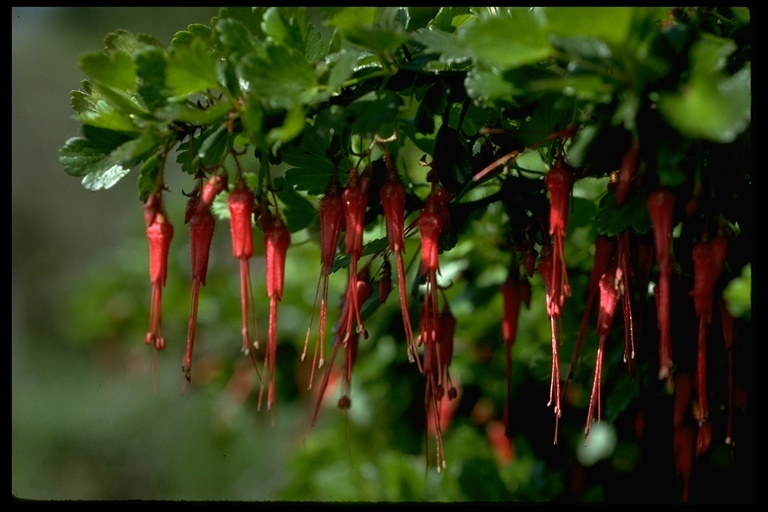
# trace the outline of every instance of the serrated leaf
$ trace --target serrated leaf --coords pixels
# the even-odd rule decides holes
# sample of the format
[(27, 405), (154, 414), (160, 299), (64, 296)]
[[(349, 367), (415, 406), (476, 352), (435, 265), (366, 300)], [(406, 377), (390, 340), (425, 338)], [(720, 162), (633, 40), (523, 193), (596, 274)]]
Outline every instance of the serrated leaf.
[(130, 140), (111, 150), (107, 149), (101, 142), (95, 143), (91, 140), (81, 137), (69, 139), (61, 149), (59, 153), (59, 159), (68, 174), (75, 176), (83, 176), (82, 185), (89, 190), (97, 190), (110, 188), (129, 172), (131, 167), (156, 147), (157, 143), (150, 134), (143, 134), (139, 138)]
[(90, 172), (94, 164), (104, 159), (109, 152), (83, 137), (75, 137), (67, 140), (59, 152), (59, 161), (64, 167), (65, 172), (72, 176), (79, 177), (84, 176)]
[(439, 60), (448, 66), (469, 61), (473, 55), (470, 49), (466, 47), (463, 41), (453, 34), (438, 30), (433, 30), (423, 29), (414, 34), (413, 37), (416, 41), (425, 46), (425, 52), (430, 53), (435, 53), (439, 55)]
[(115, 164), (107, 168), (90, 173), (83, 178), (82, 183), (83, 187), (89, 190), (95, 191), (108, 189), (112, 187), (126, 175), (130, 172), (130, 168), (119, 164)]
[(210, 51), (205, 41), (201, 39), (195, 39), (187, 46), (177, 48), (170, 52), (166, 69), (166, 83), (176, 97), (185, 97), (197, 92), (218, 88), (216, 57)]
[(126, 91), (136, 91), (136, 66), (130, 56), (123, 52), (115, 52), (110, 55), (107, 55), (101, 52), (84, 54), (80, 59), (80, 66), (81, 70), (93, 79), (107, 86)]
[(515, 96), (525, 93), (522, 90), (515, 88), (514, 84), (504, 79), (499, 73), (493, 71), (481, 70), (475, 67), (467, 76), (465, 83), (466, 90), (469, 97), (481, 101), (493, 101), (498, 99), (502, 99), (509, 104), (516, 105)]
[(402, 106), (402, 98), (391, 91), (383, 91), (381, 95), (373, 93), (365, 96), (349, 105), (346, 113), (353, 119), (352, 130), (356, 133), (372, 135), (377, 134), (383, 137), (388, 137), (392, 134)]
[(609, 192), (604, 199), (605, 206), (597, 213), (594, 221), (597, 233), (609, 236), (616, 236), (628, 228), (639, 234), (646, 233), (651, 227), (650, 217), (648, 213), (646, 202), (647, 196), (646, 192), (631, 194), (621, 206), (616, 206), (615, 196), (614, 192)]
[(476, 60), (482, 62), (487, 66), (503, 71), (529, 64), (536, 64), (550, 57), (552, 50), (547, 33), (540, 21), (540, 17), (528, 8), (512, 8), (506, 14), (477, 20), (462, 26), (457, 32), (464, 46), (473, 53)]
[(163, 47), (159, 40), (153, 36), (148, 34), (141, 34), (135, 35), (124, 29), (119, 29), (108, 34), (105, 38), (105, 53), (110, 55), (116, 53), (124, 53), (128, 55), (132, 58), (138, 53), (143, 50), (148, 46)]
[(328, 21), (328, 25), (335, 27), (339, 30), (345, 39), (353, 44), (369, 49), (375, 53), (380, 54), (395, 50), (407, 42), (408, 37), (394, 26), (381, 26), (376, 24), (378, 11), (376, 7), (354, 7), (337, 10)]
[(142, 203), (146, 202), (149, 195), (156, 192), (161, 184), (158, 179), (160, 175), (162, 161), (159, 154), (155, 153), (144, 162), (139, 170), (138, 184), (139, 190), (139, 196)]
[(226, 124), (222, 123), (211, 127), (203, 133), (198, 141), (198, 151), (197, 155), (201, 160), (201, 164), (206, 167), (212, 167), (221, 163), (228, 152), (230, 147), (229, 140), (229, 135), (226, 129)]
[(240, 80), (247, 85), (248, 92), (254, 95), (264, 104), (270, 108), (291, 110), (296, 104), (307, 104), (317, 90), (317, 82), (313, 67), (304, 59), (303, 55), (286, 47), (269, 45), (266, 58), (253, 55), (244, 56), (237, 69)]
[(327, 86), (327, 93), (333, 93), (338, 92), (347, 80), (352, 77), (360, 55), (359, 52), (352, 49), (346, 49), (339, 52), (330, 73)]
[(147, 119), (151, 118), (150, 114), (137, 100), (137, 96), (132, 93), (126, 92), (95, 82), (92, 89), (105, 101), (112, 105), (121, 114), (126, 116), (130, 119), (134, 118), (134, 123), (140, 119)]
[(188, 46), (189, 46), (194, 39), (199, 39), (207, 44), (206, 45), (212, 46), (213, 40), (213, 31), (208, 25), (200, 24), (189, 24), (186, 30), (176, 32), (171, 42), (171, 49), (177, 49)]
[(138, 133), (140, 130), (128, 116), (124, 115), (107, 102), (102, 99), (96, 99), (86, 95), (78, 91), (72, 91), (72, 105), (80, 112), (74, 117), (80, 122), (87, 126), (92, 126), (115, 131), (124, 132), (134, 132)]
[(257, 40), (264, 40), (264, 34), (262, 30), (261, 23), (266, 12), (267, 7), (230, 7), (221, 7), (218, 14), (219, 22), (230, 20), (235, 20), (248, 30)]
[[(333, 170), (333, 164), (327, 159), (323, 160), (309, 155), (300, 156), (292, 155), (290, 164), (294, 166), (286, 171), (285, 176), (286, 182), (298, 190), (306, 191), (309, 195), (320, 195), (324, 193)], [(284, 154), (284, 161), (287, 161)]]
[(287, 229), (290, 233), (294, 233), (309, 226), (318, 215), (318, 211), (315, 205), (304, 196), (298, 193), (292, 186), (288, 184), (284, 178), (276, 178), (273, 183), (278, 197), (283, 205), (281, 212), (285, 220)]
[(227, 49), (229, 54), (233, 56), (248, 55), (259, 52), (259, 48), (264, 43), (257, 39), (244, 23), (239, 20), (230, 18), (223, 18), (216, 24), (215, 29), (218, 39)]
[(138, 80), (139, 78), (138, 92), (139, 94), (150, 111), (154, 111), (165, 103), (170, 91), (165, 87), (165, 81), (167, 57), (164, 51), (156, 48), (148, 47), (147, 49), (137, 54), (135, 58)]
[(299, 51), (306, 56), (308, 47), (308, 36), (310, 29), (308, 12), (306, 8), (292, 7), (269, 7), (265, 13), (261, 25), (263, 31), (265, 35), (272, 43), (292, 48)]
[(178, 103), (167, 105), (162, 109), (155, 112), (157, 118), (170, 122), (174, 121), (196, 125), (213, 125), (223, 120), (229, 113), (231, 109), (231, 105), (226, 102), (219, 102), (208, 106), (204, 109), (186, 103), (182, 104)]

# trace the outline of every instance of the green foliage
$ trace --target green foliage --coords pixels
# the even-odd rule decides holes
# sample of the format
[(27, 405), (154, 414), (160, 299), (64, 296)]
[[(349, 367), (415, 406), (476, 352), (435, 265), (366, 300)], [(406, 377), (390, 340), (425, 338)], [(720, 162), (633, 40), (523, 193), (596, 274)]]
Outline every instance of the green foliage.
[[(65, 171), (93, 190), (110, 188), (137, 168), (138, 199), (166, 190), (171, 161), (178, 163), (191, 191), (197, 178), (226, 173), (230, 188), (244, 178), (259, 202), (278, 209), (293, 237), (286, 276), (301, 289), (294, 297), (303, 319), (310, 317), (314, 273), (291, 259), (304, 241), (319, 243), (318, 202), (335, 172), (344, 185), (352, 170), (372, 169), (363, 254), (375, 285), (388, 246), (378, 191), (385, 179), (381, 163), (386, 149), (407, 189), (406, 226), (417, 217), (435, 186), (449, 192), (450, 224), (440, 238), (441, 298), (459, 318), (452, 372), (464, 393), (452, 427), (444, 432), (448, 479), (423, 478), (420, 453), (437, 448), (425, 432), (424, 379), (405, 359), (400, 311), (390, 302), (369, 301), (363, 310), (371, 337), (361, 341), (350, 410), (344, 418), (357, 434), (342, 440), (341, 414), (316, 428), (294, 461), (296, 477), (285, 491), (285, 499), (390, 501), (430, 499), (452, 501), (529, 501), (610, 498), (591, 481), (573, 497), (561, 478), (574, 462), (551, 447), (554, 419), (545, 406), (551, 359), (551, 326), (545, 303), (545, 283), (537, 271), (522, 277), (533, 289), (530, 306), (523, 308), (513, 352), (513, 378), (507, 383), (499, 323), (503, 312), (498, 290), (509, 270), (524, 264), (526, 247), (539, 253), (551, 240), (549, 195), (543, 177), (550, 168), (563, 165), (575, 177), (565, 244), (571, 291), (561, 318), (561, 372), (567, 372), (585, 301), (597, 234), (615, 237), (629, 230), (633, 290), (628, 292), (638, 334), (638, 380), (630, 378), (623, 360), (623, 312), (619, 306), (604, 359), (605, 421), (622, 426), (620, 444), (627, 442), (637, 401), (669, 400), (671, 391), (646, 376), (655, 373), (656, 307), (648, 286), (657, 279), (657, 268), (641, 259), (641, 249), (653, 249), (652, 223), (645, 203), (650, 192), (663, 185), (675, 193), (675, 312), (691, 316), (691, 245), (721, 233), (729, 236), (728, 262), (716, 289), (737, 319), (750, 321), (751, 252), (755, 246), (754, 219), (739, 203), (753, 197), (754, 170), (744, 149), (751, 146), (751, 51), (749, 10), (740, 8), (542, 7), (535, 8), (401, 7), (252, 8), (227, 7), (211, 20), (179, 31), (166, 49), (150, 36), (120, 30), (106, 36), (104, 50), (83, 55), (79, 65), (86, 77), (70, 99), (83, 133), (65, 142), (58, 155)], [(560, 429), (565, 447), (584, 441), (583, 422), (595, 366), (595, 313), (591, 314), (581, 372), (570, 385)], [(513, 465), (503, 464), (486, 431), (491, 419), (500, 419), (508, 391), (513, 412), (508, 443), (516, 452)], [(418, 299), (425, 278), (418, 270), (419, 238), (415, 227), (407, 232), (406, 253), (409, 299)], [(633, 141), (640, 145), (624, 200), (619, 198), (624, 159)], [(623, 459), (615, 451), (604, 459), (640, 471), (640, 450)], [(300, 352), (304, 326), (292, 326), (281, 341)], [(349, 256), (337, 252), (333, 274), (349, 266)], [(229, 214), (220, 196), (213, 205), (219, 221)], [(713, 352), (712, 359), (720, 368), (724, 354)], [(336, 453), (348, 442), (346, 459)]]

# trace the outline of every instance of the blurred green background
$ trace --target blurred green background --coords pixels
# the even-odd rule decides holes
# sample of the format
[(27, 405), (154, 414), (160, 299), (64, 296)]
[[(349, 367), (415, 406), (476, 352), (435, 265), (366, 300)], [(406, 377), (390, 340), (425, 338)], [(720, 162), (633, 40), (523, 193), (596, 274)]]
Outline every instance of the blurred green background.
[[(181, 363), (189, 303), (189, 246), (184, 225), (177, 220), (164, 299), (163, 330), (169, 346), (156, 357), (157, 392), (153, 392), (153, 350), (144, 345), (150, 295), (143, 214), (133, 179), (121, 179), (113, 189), (91, 192), (65, 173), (57, 158), (60, 147), (80, 130), (69, 104), (69, 93), (81, 85), (80, 56), (102, 49), (104, 36), (117, 29), (152, 34), (168, 46), (175, 32), (192, 23), (208, 23), (218, 8), (95, 8), (13, 7), (12, 12), (12, 259), (12, 496), (25, 500), (358, 501), (605, 501), (641, 503), (676, 502), (677, 492), (669, 437), (667, 402), (626, 405), (635, 390), (623, 380), (613, 384), (619, 393), (606, 392), (606, 416), (627, 409), (627, 414), (592, 427), (589, 450), (583, 446), (583, 410), (565, 412), (559, 446), (552, 447), (553, 417), (547, 407), (549, 328), (540, 295), (535, 296), (530, 311), (523, 312), (516, 350), (513, 463), (504, 462), (489, 440), (501, 414), (498, 405), (505, 392), (497, 287), (506, 274), (494, 249), (481, 253), (456, 246), (457, 259), (441, 267), (446, 281), (470, 267), (485, 269), (472, 277), (473, 286), (453, 291), (451, 306), (463, 319), (452, 369), (464, 396), (444, 443), (448, 465), (444, 473), (425, 472), (423, 382), (392, 335), (371, 336), (356, 363), (348, 417), (335, 408), (338, 390), (331, 392), (315, 428), (306, 436), (314, 398), (307, 390), (308, 368), (299, 358), (319, 271), (319, 247), (298, 236), (291, 247), (279, 320), (281, 338), (275, 425), (269, 411), (257, 411), (258, 384), (250, 363), (240, 355), (239, 267), (231, 255), (228, 227), (218, 223), (206, 285), (201, 293), (192, 382), (181, 396)], [(753, 486), (749, 467), (730, 472), (729, 451), (714, 449), (708, 477), (730, 489), (722, 498), (731, 502)], [(401, 315), (392, 296), (366, 324), (372, 333), (386, 333)], [(586, 235), (569, 248), (569, 256), (582, 273), (571, 284), (583, 290), (591, 263)], [(263, 259), (253, 258), (251, 269), (262, 337), (266, 335), (266, 306), (262, 281)], [(183, 218), (183, 191), (192, 187), (175, 172), (169, 172), (170, 218)], [(643, 444), (634, 441), (634, 420), (644, 416), (649, 423)], [(331, 275), (331, 309), (344, 288), (344, 275)], [(702, 500), (717, 494), (717, 488), (703, 486)], [(478, 299), (489, 307), (474, 312), (471, 304)], [(418, 245), (409, 245), (407, 254), (414, 255)]]

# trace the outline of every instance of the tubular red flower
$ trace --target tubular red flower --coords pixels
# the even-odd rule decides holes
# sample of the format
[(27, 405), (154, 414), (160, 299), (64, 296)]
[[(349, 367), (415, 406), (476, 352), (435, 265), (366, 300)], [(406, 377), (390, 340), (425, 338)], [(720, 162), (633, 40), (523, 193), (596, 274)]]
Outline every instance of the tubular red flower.
[(549, 192), (550, 202), (549, 233), (554, 239), (552, 271), (550, 276), (552, 292), (551, 300), (557, 301), (559, 309), (563, 306), (565, 298), (571, 295), (570, 286), (568, 280), (564, 249), (564, 241), (567, 229), (569, 197), (573, 186), (573, 174), (558, 163), (545, 174), (545, 183)]
[(145, 337), (145, 344), (154, 346), (155, 350), (153, 362), (153, 390), (156, 390), (157, 383), (156, 376), (157, 351), (165, 349), (165, 341), (162, 331), (162, 291), (166, 284), (169, 252), (174, 232), (173, 226), (168, 220), (162, 205), (161, 196), (152, 194), (145, 204), (145, 222), (149, 222), (146, 229), (146, 235), (149, 247), (149, 265), (150, 283), (152, 287), (149, 324), (148, 331)]
[(252, 315), (252, 321), (254, 333), (253, 348), (258, 348), (258, 333), (253, 303), (249, 261), (253, 254), (252, 223), (252, 215), (254, 207), (254, 196), (241, 180), (235, 189), (231, 191), (227, 199), (230, 216), (230, 223), (233, 257), (240, 261), (241, 307), (242, 326), (241, 330), (242, 338), (242, 353), (249, 356), (257, 369), (257, 363), (254, 352), (251, 347), (249, 327), (249, 308)]
[(619, 290), (622, 302), (622, 310), (624, 318), (625, 336), (625, 348), (623, 358), (628, 367), (631, 378), (634, 374), (635, 342), (634, 335), (634, 323), (632, 311), (630, 287), (630, 282), (629, 278), (632, 273), (630, 265), (630, 230), (625, 230), (617, 237), (618, 241), (618, 259), (616, 273), (616, 284)]
[(192, 212), (188, 223), (190, 234), (192, 291), (188, 327), (186, 349), (182, 364), (182, 370), (184, 374), (181, 393), (183, 394), (187, 382), (191, 381), (192, 360), (197, 318), (199, 293), (200, 287), (205, 285), (210, 251), (216, 221), (209, 208), (199, 209), (198, 206), (200, 199), (196, 193), (190, 200), (188, 208)]
[(412, 361), (418, 358), (409, 312), (403, 255), (405, 248), (404, 225), (405, 197), (405, 187), (399, 180), (396, 171), (387, 171), (387, 180), (380, 189), (380, 196), (385, 215), (390, 251), (396, 256), (401, 311), (406, 337), (408, 358)]
[(320, 228), (321, 269), (311, 315), (301, 359), (305, 359), (315, 313), (318, 295), (322, 282), (318, 335), (315, 346), (309, 383), (310, 390), (314, 381), (314, 373), (316, 368), (321, 368), (324, 364), (325, 357), (324, 353), (326, 326), (329, 276), (337, 250), (340, 233), (345, 221), (341, 186), (336, 171), (334, 170), (319, 205)]
[[(315, 406), (305, 436), (316, 422), (323, 399), (334, 371), (334, 362), (339, 348), (343, 348), (345, 352), (345, 371), (341, 374), (346, 386), (344, 394), (338, 403), (340, 408), (347, 409), (352, 405), (349, 396), (349, 388), (351, 377), (352, 367), (356, 358), (356, 352), (360, 333), (356, 331), (348, 332), (345, 327), (350, 325), (354, 315), (349, 291), (345, 296), (340, 317), (336, 326), (332, 351), (329, 361), (317, 392)], [(370, 283), (369, 267), (365, 266), (360, 270), (354, 282), (354, 292), (359, 303), (364, 303), (372, 296), (373, 288)]]
[[(435, 315), (429, 311), (428, 300), (425, 300), (422, 310), (421, 319), (421, 326), (423, 350), (423, 371), (426, 377), (426, 381), (424, 402), (426, 419), (432, 414), (433, 432), (436, 444), (436, 465), (438, 472), (446, 466), (442, 438), (440, 400), (439, 383), (440, 367), (438, 345), (437, 341), (439, 336), (440, 324)], [(425, 431), (425, 439), (427, 468), (429, 464), (429, 420), (427, 420)], [(432, 307), (437, 307), (434, 303)]]
[(553, 298), (553, 283), (552, 278), (554, 261), (553, 252), (551, 244), (545, 244), (540, 251), (541, 259), (538, 268), (546, 288), (546, 294), (547, 312), (550, 319), (552, 360), (550, 389), (548, 406), (553, 405), (554, 399), (554, 412), (556, 419), (554, 439), (554, 444), (557, 444), (558, 437), (559, 421), (562, 413), (560, 402), (561, 398), (560, 383), (560, 373), (558, 353), (558, 344), (557, 333), (560, 329), (561, 313), (559, 302)]
[(703, 424), (708, 420), (708, 405), (706, 380), (707, 368), (707, 334), (708, 324), (711, 323), (714, 298), (714, 287), (717, 279), (722, 271), (725, 262), (726, 242), (724, 236), (719, 236), (711, 241), (703, 240), (694, 245), (692, 251), (692, 257), (694, 268), (694, 290), (690, 292), (694, 299), (694, 305), (696, 314), (699, 319), (697, 355), (697, 380), (698, 402), (699, 440), (697, 444), (697, 453), (705, 451), (708, 447), (708, 440), (711, 436), (711, 428), (708, 435), (702, 431)]
[(155, 214), (153, 222), (146, 228), (146, 234), (149, 244), (150, 260), (150, 282), (152, 286), (152, 296), (149, 328), (145, 340), (146, 344), (154, 346), (156, 350), (164, 350), (165, 342), (161, 329), (162, 307), (162, 291), (166, 283), (169, 251), (174, 232), (173, 226), (168, 220), (164, 211), (160, 210)]
[(665, 379), (669, 377), (672, 365), (670, 299), (669, 285), (671, 273), (672, 229), (673, 213), (675, 198), (673, 193), (665, 189), (658, 189), (648, 194), (647, 205), (653, 227), (656, 261), (659, 268), (659, 281), (654, 291), (656, 297), (658, 322), (660, 332), (659, 355), (659, 379)]
[(602, 275), (606, 271), (615, 251), (614, 238), (603, 235), (598, 235), (595, 240), (595, 255), (593, 263), (593, 267), (589, 278), (588, 291), (588, 297), (572, 355), (568, 373), (563, 386), (563, 394), (565, 394), (566, 387), (576, 373), (576, 366), (580, 361), (581, 354), (584, 342), (586, 340), (587, 330), (594, 306), (595, 302), (599, 296), (600, 290), (599, 285)]
[(618, 173), (618, 179), (616, 187), (615, 197), (617, 206), (621, 206), (625, 201), (634, 177), (637, 162), (639, 147), (639, 143), (638, 139), (634, 138), (631, 143), (629, 148), (625, 154)]
[[(270, 303), (268, 344), (264, 366), (269, 376), (269, 382), (267, 398), (267, 408), (272, 410), (272, 420), (274, 425), (275, 412), (274, 408), (275, 400), (275, 381), (277, 342), (277, 323), (278, 303), (282, 299), (284, 287), (284, 277), (286, 258), (291, 239), (290, 235), (280, 215), (272, 215), (265, 205), (261, 214), (262, 225), (264, 232), (266, 279), (266, 290)], [(259, 396), (259, 408), (261, 407), (264, 385), (263, 380)]]
[[(343, 206), (345, 222), (345, 253), (350, 256), (349, 279), (349, 290), (353, 289), (358, 270), (358, 263), (363, 251), (364, 219), (365, 211), (367, 207), (367, 190), (370, 185), (370, 169), (366, 168), (361, 177), (354, 167), (350, 172), (349, 180), (342, 193)], [(364, 332), (364, 325), (360, 313), (360, 305), (357, 300), (357, 292), (351, 292), (349, 298), (353, 300), (352, 308), (359, 332)]]
[(198, 200), (196, 203), (196, 208), (197, 212), (201, 213), (209, 208), (218, 194), (227, 188), (227, 174), (213, 174), (203, 186)]
[(585, 440), (588, 440), (589, 432), (592, 421), (595, 416), (599, 423), (601, 415), (601, 397), (600, 390), (602, 375), (602, 365), (606, 339), (609, 333), (618, 302), (619, 294), (616, 283), (616, 267), (611, 267), (602, 276), (599, 284), (600, 288), (600, 306), (597, 325), (597, 331), (599, 339), (593, 384), (590, 400), (585, 431)]

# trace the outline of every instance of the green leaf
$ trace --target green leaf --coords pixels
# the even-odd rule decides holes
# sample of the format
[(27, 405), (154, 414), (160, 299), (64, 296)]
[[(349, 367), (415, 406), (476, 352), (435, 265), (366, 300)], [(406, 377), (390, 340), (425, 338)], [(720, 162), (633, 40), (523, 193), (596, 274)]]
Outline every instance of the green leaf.
[(128, 117), (134, 125), (141, 119), (150, 119), (151, 117), (148, 111), (138, 102), (138, 98), (134, 93), (126, 92), (102, 84), (95, 81), (92, 85), (94, 93), (98, 95), (103, 101), (107, 102), (121, 114)]
[(402, 107), (402, 98), (391, 91), (384, 91), (379, 95), (372, 93), (361, 98), (350, 105), (347, 110), (347, 114), (353, 120), (352, 127), (353, 132), (371, 136), (377, 134), (383, 137), (389, 137), (393, 132), (398, 115)]
[(165, 73), (167, 61), (167, 56), (163, 50), (151, 47), (137, 54), (135, 58), (137, 69), (137, 75), (139, 79), (138, 92), (149, 110), (153, 111), (165, 104), (169, 92), (165, 85)]
[(723, 291), (723, 298), (725, 299), (729, 313), (735, 318), (750, 318), (751, 314), (751, 295), (752, 291), (751, 270), (751, 264), (747, 264), (742, 269), (740, 275), (731, 280)]
[(616, 206), (615, 193), (610, 192), (605, 195), (603, 201), (605, 205), (596, 216), (594, 221), (598, 234), (603, 234), (609, 236), (615, 236), (627, 229), (631, 229), (638, 233), (646, 233), (651, 228), (650, 217), (648, 213), (646, 202), (647, 196), (647, 192), (643, 191), (642, 193), (631, 194), (620, 207)]
[(658, 106), (659, 110), (668, 122), (685, 135), (692, 138), (700, 138), (720, 143), (730, 143), (749, 126), (751, 119), (751, 69), (749, 63), (730, 77), (723, 73), (728, 58), (736, 48), (732, 40), (728, 40), (705, 34), (692, 48), (690, 54), (690, 63), (691, 73), (690, 80), (675, 93), (665, 92), (659, 95)]
[(525, 8), (513, 8), (502, 15), (480, 19), (462, 26), (457, 32), (462, 42), (474, 55), (476, 60), (487, 66), (503, 71), (529, 64), (536, 64), (549, 58), (552, 52), (547, 33), (535, 11)]
[(71, 96), (71, 106), (78, 112), (75, 118), (86, 126), (92, 126), (114, 131), (125, 132), (133, 132), (138, 133), (140, 130), (134, 123), (131, 118), (114, 108), (111, 104), (104, 100), (102, 95), (97, 92), (91, 93), (83, 91), (72, 91)]
[(359, 26), (370, 26), (374, 23), (376, 15), (376, 7), (346, 7), (342, 8), (324, 8), (323, 11), (327, 19), (326, 25), (340, 29), (354, 29)]
[(217, 77), (216, 57), (210, 51), (204, 39), (196, 38), (187, 46), (172, 48), (168, 60), (166, 71), (166, 82), (168, 87), (172, 89), (174, 97), (185, 97), (197, 92), (203, 91), (207, 89), (215, 89), (220, 87)]
[(218, 35), (218, 39), (226, 48), (226, 53), (233, 57), (258, 53), (263, 42), (255, 37), (245, 24), (238, 20), (229, 18), (219, 20), (214, 29)]
[(59, 153), (59, 159), (68, 174), (83, 177), (82, 183), (84, 187), (90, 190), (109, 189), (128, 173), (131, 167), (156, 147), (157, 143), (151, 135), (145, 133), (141, 137), (130, 140), (110, 150), (104, 141), (96, 141), (81, 137), (69, 139), (61, 149)]
[(161, 184), (159, 180), (162, 161), (159, 154), (155, 153), (146, 160), (139, 170), (138, 184), (139, 188), (139, 196), (142, 203), (146, 202), (149, 195), (156, 192)]
[(145, 34), (139, 34), (135, 35), (124, 29), (119, 29), (105, 36), (105, 47), (104, 52), (109, 55), (117, 53), (124, 53), (128, 55), (132, 58), (148, 46), (153, 46), (159, 48), (163, 48), (162, 44), (158, 39), (151, 35)]
[(80, 59), (80, 67), (82, 71), (97, 81), (107, 86), (126, 91), (136, 91), (136, 66), (130, 56), (123, 52), (116, 52), (110, 55), (100, 52), (83, 55)]
[(102, 160), (108, 155), (109, 151), (103, 147), (83, 137), (75, 137), (67, 140), (65, 144), (59, 151), (59, 161), (64, 166), (64, 170), (71, 176), (80, 177), (87, 175), (98, 162)]
[(292, 167), (286, 171), (285, 177), (287, 185), (312, 195), (320, 195), (324, 194), (333, 171), (334, 165), (327, 155), (328, 147), (328, 140), (309, 127), (303, 130), (301, 139), (282, 152), (283, 162)]
[(286, 223), (286, 227), (290, 233), (294, 233), (309, 226), (318, 215), (317, 207), (303, 195), (298, 193), (295, 188), (288, 184), (284, 178), (277, 178), (273, 182), (278, 197), (283, 205), (281, 211)]
[(223, 121), (228, 115), (232, 108), (229, 102), (219, 102), (208, 106), (204, 109), (188, 103), (181, 104), (177, 103), (168, 105), (154, 113), (158, 118), (170, 122), (174, 122), (188, 123), (194, 125), (212, 125)]
[(262, 21), (266, 13), (267, 7), (223, 7), (219, 10), (218, 17), (218, 23), (215, 24), (218, 31), (221, 23), (226, 23), (233, 20), (237, 22), (258, 40), (263, 40), (265, 36), (262, 30)]
[(594, 223), (597, 212), (597, 206), (593, 200), (574, 196), (571, 201), (572, 206), (569, 211), (568, 224), (568, 229), (571, 230), (577, 227), (584, 226), (591, 227)]
[(441, 7), (430, 26), (438, 30), (450, 33), (454, 32), (459, 27), (466, 21), (474, 18), (469, 8), (465, 7)]
[(467, 62), (472, 58), (473, 54), (463, 41), (453, 34), (437, 30), (422, 29), (417, 32), (413, 35), (414, 40), (425, 46), (425, 52), (439, 54), (439, 61), (448, 66), (459, 65)]
[(468, 73), (465, 85), (467, 93), (470, 98), (485, 102), (493, 102), (494, 100), (501, 99), (513, 105), (516, 105), (515, 97), (524, 93), (521, 89), (516, 88), (514, 84), (504, 79), (498, 72), (481, 70), (475, 68)]
[(305, 112), (303, 107), (299, 103), (290, 110), (284, 118), (281, 126), (270, 129), (266, 136), (266, 142), (269, 147), (278, 142), (285, 143), (290, 141), (299, 135), (304, 128), (305, 124)]
[(412, 6), (407, 8), (407, 18), (406, 30), (410, 32), (427, 27), (430, 22), (437, 16), (441, 8), (437, 7), (418, 7)]
[(546, 29), (554, 35), (566, 37), (577, 37), (582, 40), (595, 42), (604, 41), (614, 45), (623, 45), (627, 39), (631, 29), (634, 9), (630, 7), (561, 7), (546, 7), (542, 9), (546, 18)]
[(345, 8), (338, 11), (328, 20), (328, 24), (339, 29), (345, 39), (354, 44), (369, 49), (375, 53), (382, 54), (395, 50), (408, 41), (408, 37), (402, 32), (402, 28), (391, 23), (383, 26), (377, 24), (378, 7), (355, 7), (353, 8)]
[(200, 24), (189, 24), (186, 30), (178, 31), (174, 36), (171, 42), (171, 51), (189, 46), (191, 42), (197, 39), (204, 41), (206, 45), (213, 46), (213, 30), (208, 25)]
[(341, 50), (337, 55), (329, 76), (326, 93), (330, 94), (338, 92), (347, 80), (351, 78), (354, 72), (360, 54), (355, 50), (351, 49)]
[(222, 123), (211, 127), (202, 134), (198, 143), (198, 152), (197, 156), (201, 159), (201, 164), (206, 167), (212, 167), (221, 163), (230, 148), (229, 139), (229, 135), (226, 129), (226, 124)]
[(315, 36), (320, 34), (313, 33), (312, 38), (312, 46), (310, 50), (310, 35), (312, 27), (309, 21), (309, 15), (306, 8), (294, 7), (270, 7), (266, 11), (261, 25), (265, 35), (270, 43), (295, 49), (304, 55), (309, 62), (314, 62), (318, 57)]
[(313, 68), (299, 52), (286, 47), (269, 45), (266, 58), (251, 55), (245, 56), (238, 67), (238, 74), (242, 82), (246, 83), (248, 92), (254, 95), (269, 108), (290, 110), (297, 104), (307, 104), (317, 90), (317, 82)]

